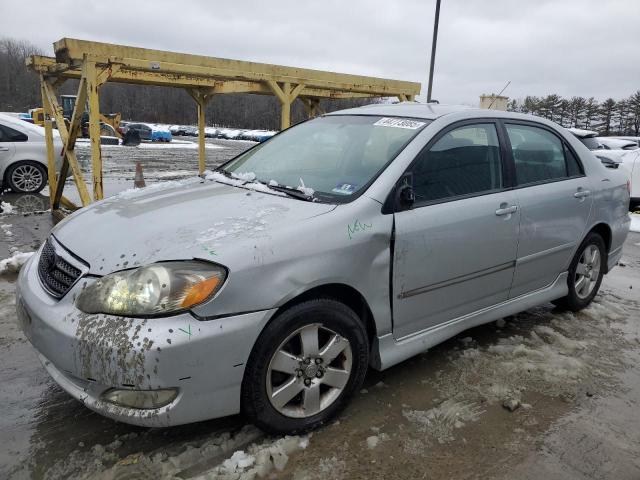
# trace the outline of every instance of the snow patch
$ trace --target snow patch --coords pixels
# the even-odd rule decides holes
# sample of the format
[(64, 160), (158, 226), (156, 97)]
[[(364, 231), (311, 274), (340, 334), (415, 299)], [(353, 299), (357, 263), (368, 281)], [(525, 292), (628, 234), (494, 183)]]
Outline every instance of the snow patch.
[(1, 203), (0, 201), (0, 214), (4, 215), (6, 214), (10, 214), (14, 213), (15, 209), (13, 205), (8, 202), (6, 202), (2, 201)]
[(13, 226), (9, 224), (0, 224), (0, 228), (7, 237), (9, 237), (13, 236), (13, 234), (11, 230), (9, 229)]
[(640, 214), (630, 213), (629, 216), (631, 220), (630, 229), (630, 231), (640, 233)]
[(35, 252), (24, 252), (16, 251), (8, 258), (4, 259), (0, 261), (0, 275), (8, 272), (17, 273), (24, 264)]
[(441, 376), (435, 385), (444, 397), (503, 405), (511, 400), (526, 402), (526, 393), (533, 392), (552, 397), (574, 398), (579, 392), (580, 386), (589, 383), (613, 386), (614, 378), (612, 371), (625, 365), (625, 360), (621, 353), (626, 342), (620, 330), (612, 323), (629, 318), (632, 307), (625, 304), (625, 300), (610, 294), (599, 294), (589, 307), (577, 313), (561, 312), (543, 306), (520, 314), (508, 325), (516, 334), (498, 339), (494, 344), (487, 346), (468, 345), (450, 362), (451, 374)]
[(200, 177), (193, 177), (183, 180), (176, 180), (154, 183), (142, 188), (133, 188), (122, 191), (109, 198), (112, 199), (130, 199), (139, 197), (154, 192), (187, 185), (201, 181)]
[(301, 191), (301, 192), (310, 197), (314, 197), (313, 196), (315, 192), (313, 188), (307, 187), (306, 186), (302, 178), (299, 179), (300, 183), (300, 184), (297, 188), (297, 190)]
[(253, 182), (256, 178), (256, 176), (254, 172), (242, 172), (238, 173), (232, 172), (231, 175), (235, 178), (242, 180), (246, 182)]
[(214, 247), (216, 243), (228, 237), (233, 237), (237, 238), (244, 237), (256, 237), (263, 236), (268, 224), (268, 217), (280, 212), (282, 208), (271, 207), (247, 212), (248, 216), (228, 217), (221, 221), (215, 222), (212, 227), (200, 232), (195, 241), (200, 244), (207, 244), (211, 247)]
[(46, 473), (46, 478), (71, 478), (99, 480), (112, 480), (116, 478), (185, 478), (201, 480), (252, 480), (269, 476), (275, 471), (282, 471), (293, 453), (306, 449), (309, 443), (309, 436), (286, 436), (275, 439), (265, 438), (262, 432), (252, 426), (245, 426), (234, 432), (219, 432), (202, 440), (188, 442), (182, 447), (153, 450), (149, 453), (138, 452), (120, 459), (115, 450), (139, 434), (132, 433), (118, 437), (115, 441), (105, 446), (97, 444), (89, 449), (75, 450), (66, 458), (59, 459)]

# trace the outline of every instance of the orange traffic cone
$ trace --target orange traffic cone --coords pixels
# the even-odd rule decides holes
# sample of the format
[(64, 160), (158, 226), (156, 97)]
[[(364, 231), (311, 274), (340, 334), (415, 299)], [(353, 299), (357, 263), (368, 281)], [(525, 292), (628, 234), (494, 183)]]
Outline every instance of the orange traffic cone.
[(143, 173), (142, 167), (140, 162), (136, 162), (136, 167), (134, 181), (134, 188), (143, 188), (146, 186), (144, 178)]

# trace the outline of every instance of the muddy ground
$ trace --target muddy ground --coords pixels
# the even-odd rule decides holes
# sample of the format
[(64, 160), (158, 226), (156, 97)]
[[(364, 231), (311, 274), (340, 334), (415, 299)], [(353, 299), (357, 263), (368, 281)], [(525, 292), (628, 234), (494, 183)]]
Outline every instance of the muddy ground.
[[(16, 326), (14, 295), (15, 274), (0, 276), (0, 478), (239, 478), (266, 477), (292, 479), (412, 478), (575, 479), (640, 479), (640, 234), (629, 234), (622, 265), (607, 275), (599, 296), (590, 308), (578, 314), (561, 313), (549, 304), (491, 324), (471, 329), (435, 348), (384, 372), (369, 371), (363, 388), (336, 422), (308, 436), (287, 438), (266, 437), (238, 416), (167, 429), (146, 429), (114, 422), (91, 412), (59, 388), (46, 374), (32, 349)], [(106, 194), (132, 187), (136, 160), (142, 162), (147, 183), (193, 175), (197, 166), (197, 150), (190, 145), (173, 147), (104, 148)], [(43, 241), (51, 227), (47, 195), (29, 196), (4, 195), (2, 199), (17, 206), (17, 213), (0, 216), (0, 258), (7, 258), (12, 250), (32, 251)], [(253, 145), (247, 142), (213, 140), (206, 152), (211, 167)]]

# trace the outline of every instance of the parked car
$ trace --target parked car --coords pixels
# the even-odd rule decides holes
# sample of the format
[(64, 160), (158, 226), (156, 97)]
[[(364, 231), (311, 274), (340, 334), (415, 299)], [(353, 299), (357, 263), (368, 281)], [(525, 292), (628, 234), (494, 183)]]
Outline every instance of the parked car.
[(596, 137), (596, 139), (602, 147), (607, 150), (633, 150), (638, 149), (638, 144), (636, 141), (630, 140), (621, 139), (609, 137)]
[(169, 128), (169, 130), (173, 136), (184, 136), (185, 134), (186, 127), (179, 125), (174, 125)]
[[(597, 132), (571, 128), (567, 129), (588, 148), (593, 151), (594, 155), (608, 168), (616, 169), (620, 167), (627, 172), (630, 182), (630, 208), (633, 209), (640, 204), (640, 149), (632, 147), (633, 137), (616, 141), (608, 137), (598, 137)], [(624, 149), (615, 149), (614, 146), (621, 147), (631, 147)], [(604, 146), (608, 142), (608, 148)]]
[(607, 138), (612, 138), (624, 140), (629, 140), (635, 142), (640, 148), (640, 137), (636, 136), (613, 136)]
[(151, 140), (159, 142), (172, 142), (172, 135), (169, 129), (165, 127), (163, 127), (156, 125), (150, 125), (152, 130), (151, 135)]
[(620, 170), (606, 169), (582, 143), (558, 125), (531, 115), (428, 104), (375, 105), (336, 112), (296, 125), (225, 164), (205, 177), (125, 194), (88, 206), (59, 224), (19, 273), (16, 304), (21, 325), (48, 372), (66, 391), (97, 412), (122, 422), (150, 426), (176, 425), (239, 413), (269, 432), (299, 432), (328, 423), (360, 388), (368, 367), (384, 370), (469, 328), (551, 301), (575, 312), (591, 304), (604, 276), (618, 263), (629, 227), (627, 178)]
[(186, 128), (185, 126), (185, 131), (184, 135), (187, 136), (198, 136), (198, 128), (193, 126), (187, 126)]
[[(48, 179), (47, 171), (48, 167), (44, 128), (24, 121), (17, 117), (4, 114), (0, 114), (0, 176), (3, 188), (9, 188), (15, 192), (22, 193), (38, 193), (46, 186)], [(59, 170), (62, 160), (62, 142), (57, 131), (53, 130), (56, 155), (56, 165)]]
[(133, 130), (137, 131), (141, 140), (152, 141), (152, 130), (150, 126), (143, 123), (128, 123), (120, 128), (123, 130), (121, 132), (124, 136), (129, 130)]

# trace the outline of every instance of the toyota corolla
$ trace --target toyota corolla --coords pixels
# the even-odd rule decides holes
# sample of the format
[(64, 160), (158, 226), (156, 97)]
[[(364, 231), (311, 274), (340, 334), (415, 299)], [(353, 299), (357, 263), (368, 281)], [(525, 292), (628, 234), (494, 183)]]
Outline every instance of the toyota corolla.
[(605, 167), (578, 139), (552, 122), (522, 114), (412, 103), (345, 110), (304, 122), (245, 152), (205, 176), (124, 193), (84, 208), (58, 224), (39, 250), (23, 268), (18, 279), (17, 304), (21, 325), (48, 372), (67, 392), (97, 412), (119, 421), (148, 426), (178, 425), (242, 412), (251, 421), (270, 432), (295, 432), (317, 427), (331, 419), (360, 387), (368, 367), (384, 370), (462, 331), (547, 302), (575, 311), (587, 307), (597, 293), (603, 276), (618, 263), (628, 230), (629, 185), (623, 173)]

